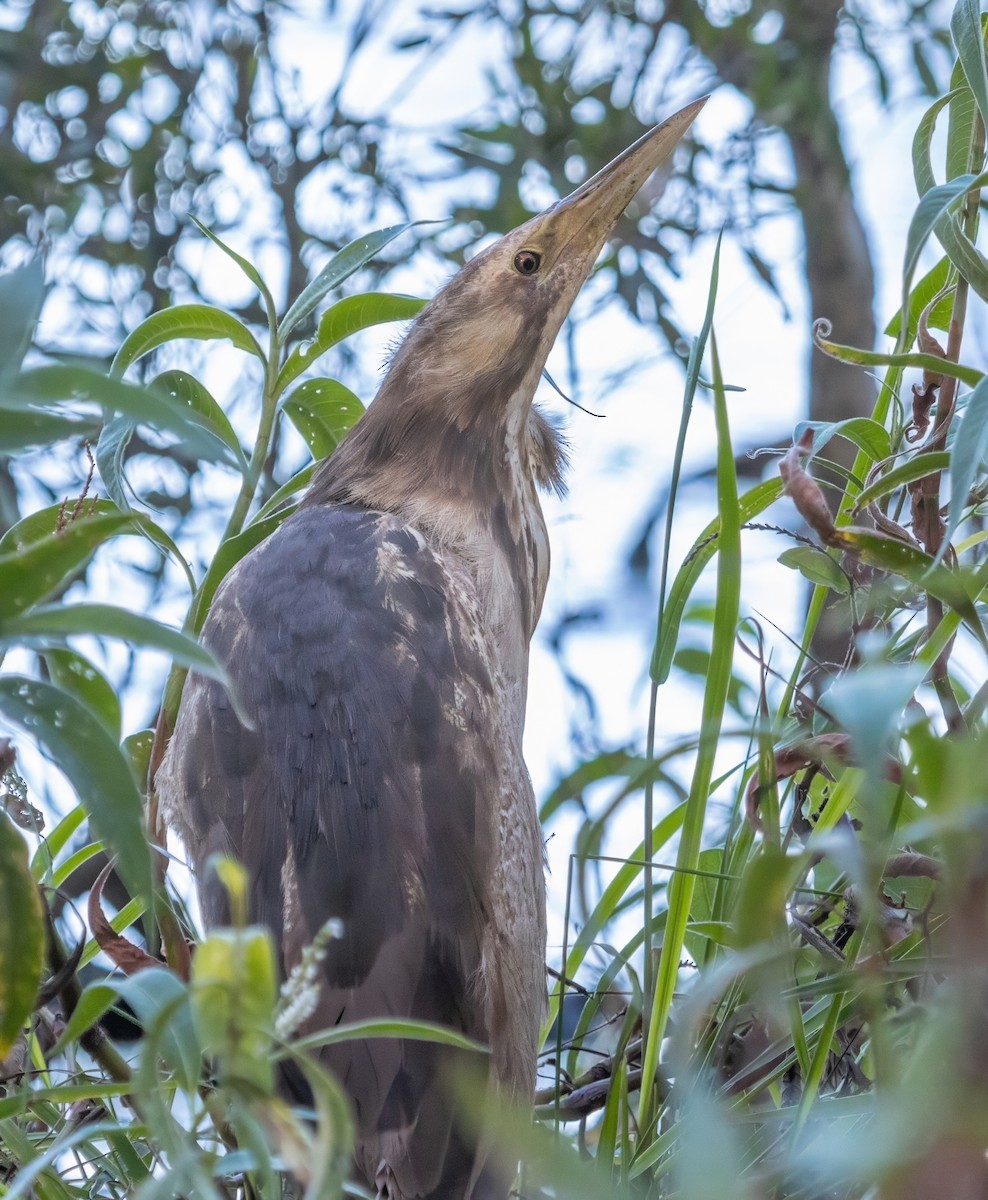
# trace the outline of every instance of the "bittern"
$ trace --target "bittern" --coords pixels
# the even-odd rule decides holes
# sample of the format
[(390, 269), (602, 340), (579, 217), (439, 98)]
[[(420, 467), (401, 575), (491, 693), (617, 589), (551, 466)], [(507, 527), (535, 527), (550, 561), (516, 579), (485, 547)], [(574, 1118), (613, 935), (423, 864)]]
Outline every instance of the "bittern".
[[(546, 996), (544, 847), (522, 748), (529, 650), (546, 587), (550, 553), (538, 491), (560, 487), (564, 455), (557, 435), (532, 402), (555, 337), (619, 215), (695, 119), (700, 100), (652, 130), (573, 193), (493, 244), (466, 264), (421, 312), (396, 353), (376, 397), (352, 432), (320, 467), (299, 509), (225, 577), (205, 624), (202, 639), (225, 667), (254, 728), (241, 724), (222, 685), (191, 672), (157, 786), (167, 816), (191, 853), (207, 925), (225, 919), (223, 890), (204, 870), (211, 853), (234, 855), (249, 872), (251, 917), (271, 928), (286, 975), (326, 922), (338, 922), (322, 963), (321, 990), (306, 1031), (372, 1018), (417, 1018), (452, 1027), (489, 1046), (488, 1085), (499, 1098), (530, 1101)], [(336, 1043), (322, 1054), (351, 1098), (356, 1130), (355, 1173), (364, 1185), (393, 1200), (503, 1200), (510, 1182), (489, 1162), (484, 1140), (461, 1125), (450, 1085), (452, 1051), (425, 1041), (370, 1039)]]

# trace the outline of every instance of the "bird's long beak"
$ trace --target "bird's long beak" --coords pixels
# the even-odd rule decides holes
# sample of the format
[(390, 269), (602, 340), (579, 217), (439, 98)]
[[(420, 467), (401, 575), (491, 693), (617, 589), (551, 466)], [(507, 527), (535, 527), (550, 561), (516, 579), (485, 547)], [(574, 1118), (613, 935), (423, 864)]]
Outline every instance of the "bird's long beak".
[(588, 273), (610, 231), (632, 199), (659, 165), (667, 158), (686, 132), (708, 99), (704, 97), (691, 103), (648, 132), (590, 179), (547, 212), (563, 246), (562, 255), (570, 260), (591, 258), (585, 267)]

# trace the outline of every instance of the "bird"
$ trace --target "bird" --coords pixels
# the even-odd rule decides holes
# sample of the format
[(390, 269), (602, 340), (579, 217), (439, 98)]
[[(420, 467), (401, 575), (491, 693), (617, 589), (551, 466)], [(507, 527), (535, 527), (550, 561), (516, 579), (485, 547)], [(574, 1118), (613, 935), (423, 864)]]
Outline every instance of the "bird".
[[(248, 872), (250, 919), (269, 928), (286, 977), (322, 929), (330, 928), (313, 1009), (300, 1033), (371, 1018), (422, 1019), (451, 1028), (487, 1047), (484, 1089), (500, 1103), (531, 1103), (547, 996), (544, 843), (522, 748), (530, 646), (547, 586), (550, 548), (539, 493), (561, 488), (566, 455), (559, 434), (532, 403), (554, 340), (613, 228), (630, 201), (688, 130), (704, 101), (699, 99), (652, 129), (576, 190), (472, 257), (420, 312), (392, 357), (378, 392), (350, 433), (319, 467), (298, 509), (224, 577), (204, 625), (201, 639), (223, 666), (240, 701), (236, 707), (222, 684), (193, 671), (187, 675), (175, 727), (155, 782), (163, 814), (188, 849), (207, 927), (226, 921), (225, 891), (206, 866), (213, 853), (234, 856)], [(513, 1181), (482, 1135), (462, 1120), (453, 1079), (460, 1051), (426, 1041), (374, 1039), (340, 1041), (320, 1051), (350, 1099), (355, 1128), (354, 1179), (381, 1200), (504, 1200)]]

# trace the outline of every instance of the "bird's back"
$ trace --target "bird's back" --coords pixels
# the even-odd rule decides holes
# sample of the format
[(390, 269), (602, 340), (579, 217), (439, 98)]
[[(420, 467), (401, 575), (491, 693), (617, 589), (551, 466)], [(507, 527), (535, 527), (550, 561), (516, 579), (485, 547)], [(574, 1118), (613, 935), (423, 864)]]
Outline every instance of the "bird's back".
[[(315, 504), (298, 511), (229, 575), (216, 596), (202, 637), (228, 671), (254, 729), (241, 725), (221, 685), (190, 673), (175, 732), (157, 783), (166, 812), (193, 855), (208, 924), (225, 919), (222, 891), (203, 869), (211, 852), (233, 854), (251, 875), (251, 918), (272, 928), (286, 975), (327, 920), (340, 922), (323, 962), (324, 987), (303, 1032), (374, 1017), (410, 1017), (442, 1023), (492, 1046), (492, 1074), (505, 1092), (531, 1095), (538, 1025), (544, 1001), (544, 893), (541, 842), (531, 789), (520, 754), (521, 713), (516, 711), (517, 681), (504, 679), (470, 566), (392, 515), (347, 505)], [(357, 1161), (369, 1184), (394, 1197), (504, 1196), (505, 1188), (480, 1172), (472, 1140), (457, 1127), (451, 1084), (457, 1054), (428, 1043), (374, 1039), (342, 1043), (324, 1052), (353, 1101), (358, 1132)]]

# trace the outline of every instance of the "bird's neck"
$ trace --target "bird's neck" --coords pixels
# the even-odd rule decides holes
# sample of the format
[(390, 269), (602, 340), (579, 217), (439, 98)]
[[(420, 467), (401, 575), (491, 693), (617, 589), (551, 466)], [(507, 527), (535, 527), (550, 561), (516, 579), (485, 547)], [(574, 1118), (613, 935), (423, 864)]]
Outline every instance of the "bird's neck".
[[(481, 592), (490, 591), (493, 606), (503, 608), (504, 585), (512, 583), (518, 609), (517, 619), (528, 640), (539, 614), (548, 574), (548, 546), (538, 493), (539, 487), (560, 489), (565, 455), (558, 435), (531, 406), (531, 396), (474, 394), (457, 403), (448, 396), (427, 401), (408, 388), (389, 387), (390, 376), (376, 399), (336, 452), (320, 467), (304, 504), (350, 503), (396, 514), (423, 532), (433, 545), (476, 565)], [(527, 379), (517, 379), (516, 387), (528, 387)]]

